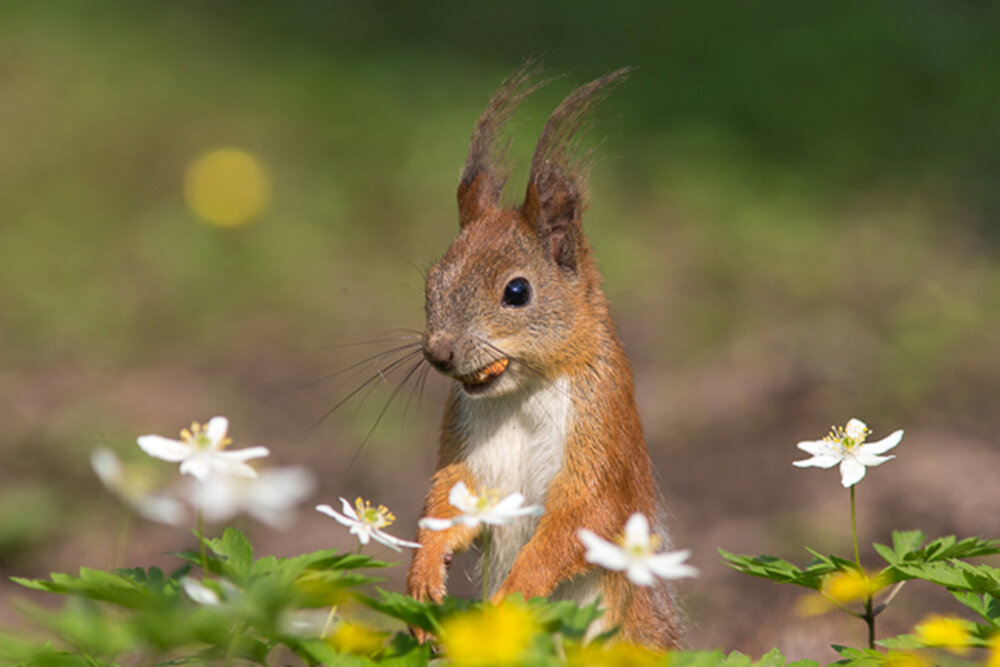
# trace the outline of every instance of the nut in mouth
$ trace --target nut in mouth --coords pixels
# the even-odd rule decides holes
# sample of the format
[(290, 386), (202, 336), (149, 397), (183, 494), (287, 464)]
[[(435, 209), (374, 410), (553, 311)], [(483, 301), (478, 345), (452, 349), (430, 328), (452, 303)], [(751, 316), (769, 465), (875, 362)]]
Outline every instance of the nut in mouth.
[(472, 393), (483, 390), (491, 383), (504, 373), (509, 364), (509, 360), (506, 356), (501, 358), (473, 373), (456, 378), (463, 386), (466, 391)]

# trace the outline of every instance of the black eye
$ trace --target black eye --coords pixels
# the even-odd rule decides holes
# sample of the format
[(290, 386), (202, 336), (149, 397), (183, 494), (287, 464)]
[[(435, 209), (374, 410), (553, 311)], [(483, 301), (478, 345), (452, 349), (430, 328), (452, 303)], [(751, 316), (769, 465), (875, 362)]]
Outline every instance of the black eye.
[(525, 305), (529, 302), (531, 295), (531, 288), (529, 282), (523, 278), (515, 278), (506, 285), (503, 296), (503, 304), (509, 306), (520, 307)]

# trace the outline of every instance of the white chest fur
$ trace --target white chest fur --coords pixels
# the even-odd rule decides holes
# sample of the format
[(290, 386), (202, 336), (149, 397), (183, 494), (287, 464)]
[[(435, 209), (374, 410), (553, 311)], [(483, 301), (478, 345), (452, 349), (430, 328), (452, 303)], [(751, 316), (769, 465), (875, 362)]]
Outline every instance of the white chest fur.
[[(568, 378), (561, 379), (496, 398), (477, 399), (460, 395), (459, 412), (467, 462), (479, 487), (498, 491), (503, 496), (516, 492), (522, 493), (530, 504), (544, 504), (549, 485), (563, 464), (564, 447), (572, 418), (572, 402)], [(524, 518), (511, 525), (493, 530), (490, 549), (489, 577), (491, 581), (490, 590), (494, 591), (509, 571), (518, 553), (534, 533), (538, 519)]]

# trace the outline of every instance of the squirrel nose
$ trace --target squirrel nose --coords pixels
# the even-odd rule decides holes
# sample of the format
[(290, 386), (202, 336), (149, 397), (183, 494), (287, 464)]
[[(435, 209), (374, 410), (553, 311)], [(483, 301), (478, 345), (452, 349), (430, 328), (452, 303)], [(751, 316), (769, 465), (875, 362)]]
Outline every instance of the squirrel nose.
[(453, 341), (448, 337), (441, 335), (433, 335), (425, 338), (423, 349), (424, 356), (429, 363), (442, 373), (447, 373), (452, 370), (455, 356)]

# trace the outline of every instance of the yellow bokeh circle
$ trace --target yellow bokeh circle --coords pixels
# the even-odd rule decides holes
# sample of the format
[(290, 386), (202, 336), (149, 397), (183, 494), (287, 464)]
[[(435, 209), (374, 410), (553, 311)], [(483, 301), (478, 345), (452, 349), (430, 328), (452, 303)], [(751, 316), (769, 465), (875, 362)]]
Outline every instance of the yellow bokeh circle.
[(184, 184), (185, 199), (195, 215), (211, 224), (226, 227), (235, 227), (246, 223), (260, 216), (268, 205), (271, 193), (270, 177), (262, 161), (249, 152), (234, 148), (222, 148), (209, 151), (198, 157), (187, 169)]

